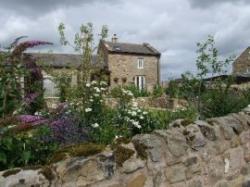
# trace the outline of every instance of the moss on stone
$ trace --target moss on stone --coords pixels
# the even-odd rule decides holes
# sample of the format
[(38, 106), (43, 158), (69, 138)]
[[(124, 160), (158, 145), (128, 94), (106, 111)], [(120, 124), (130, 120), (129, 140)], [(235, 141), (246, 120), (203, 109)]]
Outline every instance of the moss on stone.
[(118, 166), (122, 166), (124, 162), (130, 158), (135, 152), (134, 150), (126, 148), (122, 146), (118, 145), (115, 149), (114, 154), (115, 160)]
[(51, 181), (55, 179), (55, 176), (51, 167), (52, 166), (44, 166), (39, 173), (42, 173), (40, 174), (44, 175), (45, 178), (49, 181)]
[(41, 165), (33, 165), (29, 166), (25, 166), (21, 168), (24, 170), (37, 170), (41, 168), (43, 166)]
[(22, 170), (20, 169), (10, 169), (12, 170), (8, 170), (3, 173), (2, 176), (6, 178), (6, 177), (17, 174), (18, 173)]
[(48, 163), (54, 163), (58, 162), (62, 160), (64, 160), (69, 157), (67, 154), (68, 153), (59, 152), (55, 152), (57, 153), (54, 153), (52, 157), (50, 159)]
[(148, 157), (146, 150), (148, 148), (143, 144), (141, 144), (138, 140), (134, 140), (136, 141), (133, 141), (134, 146), (137, 152), (138, 157), (142, 159), (142, 160), (146, 160)]
[(184, 126), (184, 127), (189, 125), (190, 124), (194, 123), (195, 122), (191, 119), (185, 119), (181, 121), (181, 125)]
[(103, 145), (91, 143), (83, 143), (85, 144), (80, 144), (66, 147), (55, 152), (51, 159), (49, 163), (54, 163), (65, 159), (69, 157), (77, 157), (84, 156), (86, 157), (92, 155), (97, 154), (104, 150), (105, 146)]
[(122, 144), (129, 144), (131, 141), (131, 139), (124, 137), (120, 137), (116, 139), (111, 145), (111, 149), (114, 150), (116, 149), (116, 147)]

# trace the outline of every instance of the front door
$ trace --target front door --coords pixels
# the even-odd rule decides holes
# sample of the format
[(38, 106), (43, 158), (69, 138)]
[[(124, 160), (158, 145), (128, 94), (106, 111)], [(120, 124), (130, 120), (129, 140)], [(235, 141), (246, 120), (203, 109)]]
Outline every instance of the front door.
[(136, 76), (135, 80), (135, 84), (138, 89), (140, 90), (145, 89), (145, 76)]

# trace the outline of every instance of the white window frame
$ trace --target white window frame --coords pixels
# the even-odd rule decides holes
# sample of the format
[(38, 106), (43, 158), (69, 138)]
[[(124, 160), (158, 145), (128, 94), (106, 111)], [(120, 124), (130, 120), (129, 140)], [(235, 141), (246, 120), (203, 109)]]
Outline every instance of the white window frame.
[(144, 75), (137, 75), (139, 76), (135, 76), (135, 86), (140, 90), (146, 89), (146, 79)]
[(137, 63), (137, 68), (140, 69), (144, 69), (144, 58), (138, 58)]
[[(44, 97), (47, 98), (59, 98), (59, 91), (54, 80), (54, 77), (50, 75), (46, 74), (44, 74), (43, 77), (43, 81)], [(50, 87), (46, 87), (47, 85), (45, 87), (45, 82), (48, 81), (47, 83), (51, 84), (48, 86)]]

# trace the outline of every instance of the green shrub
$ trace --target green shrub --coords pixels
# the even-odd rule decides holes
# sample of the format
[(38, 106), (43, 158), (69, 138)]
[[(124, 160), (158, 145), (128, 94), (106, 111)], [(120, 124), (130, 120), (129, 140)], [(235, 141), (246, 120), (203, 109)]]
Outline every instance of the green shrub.
[(178, 119), (184, 119), (190, 121), (194, 121), (197, 117), (197, 113), (194, 108), (189, 108), (187, 109), (179, 109), (174, 111), (162, 110), (151, 110), (149, 113), (150, 116), (157, 122), (155, 125), (155, 129), (167, 129), (170, 123)]
[(132, 85), (128, 86), (118, 86), (112, 89), (110, 92), (111, 97), (118, 98), (119, 98), (122, 93), (122, 89), (128, 90), (132, 92), (134, 97), (136, 98), (139, 97), (146, 97), (150, 96), (150, 95), (149, 91), (148, 93), (147, 90), (143, 89), (144, 90), (139, 90), (136, 86)]
[(222, 90), (218, 90), (212, 89), (214, 90), (208, 90), (201, 95), (201, 117), (206, 118), (217, 117), (226, 115), (230, 113), (235, 113), (240, 111), (248, 105), (250, 101), (250, 94), (248, 90), (244, 91)]
[(161, 97), (163, 95), (164, 91), (164, 90), (160, 85), (156, 85), (154, 88), (153, 93), (152, 92), (153, 97), (157, 98), (155, 97)]
[(38, 129), (32, 133), (30, 132), (17, 134), (9, 133), (5, 133), (0, 139), (0, 170), (4, 170), (9, 168), (20, 167), (31, 165), (40, 165), (45, 164), (52, 153), (57, 149), (57, 145), (53, 143), (49, 143), (42, 140), (41, 138), (48, 133), (48, 129), (43, 127)]

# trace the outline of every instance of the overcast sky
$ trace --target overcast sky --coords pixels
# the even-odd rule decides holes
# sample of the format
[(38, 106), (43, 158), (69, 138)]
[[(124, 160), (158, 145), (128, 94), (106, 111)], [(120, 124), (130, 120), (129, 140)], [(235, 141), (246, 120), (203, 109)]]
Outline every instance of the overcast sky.
[(103, 24), (109, 26), (109, 37), (116, 32), (121, 42), (150, 43), (162, 53), (161, 64), (161, 75), (162, 79), (166, 79), (180, 76), (182, 72), (195, 70), (196, 48), (196, 43), (205, 40), (209, 34), (214, 35), (216, 43), (222, 57), (226, 57), (233, 54), (238, 56), (241, 51), (250, 45), (250, 0), (6, 0), (0, 0), (0, 44), (5, 45), (15, 38), (21, 35), (27, 35), (31, 39), (36, 39), (50, 41), (54, 43), (54, 47), (44, 48), (39, 48), (40, 51), (49, 51), (71, 53), (71, 48), (60, 47), (57, 29), (60, 22), (65, 22), (67, 37), (72, 39), (82, 23), (93, 22), (97, 34)]

